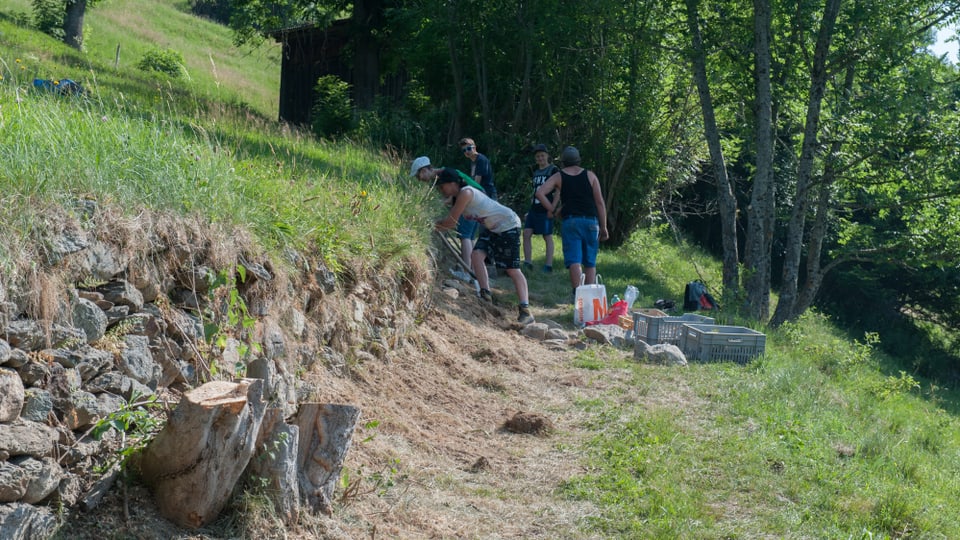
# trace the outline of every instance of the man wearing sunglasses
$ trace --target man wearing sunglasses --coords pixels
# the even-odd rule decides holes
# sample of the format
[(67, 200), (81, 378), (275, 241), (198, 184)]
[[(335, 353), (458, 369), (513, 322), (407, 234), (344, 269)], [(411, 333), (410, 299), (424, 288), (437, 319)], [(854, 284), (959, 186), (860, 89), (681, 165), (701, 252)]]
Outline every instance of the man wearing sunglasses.
[(475, 141), (472, 138), (466, 137), (459, 141), (459, 145), (464, 154), (471, 162), (471, 167), (470, 176), (480, 184), (484, 190), (486, 195), (495, 201), (497, 200), (497, 194), (494, 182), (494, 176), (492, 167), (489, 159), (484, 155), (478, 152)]

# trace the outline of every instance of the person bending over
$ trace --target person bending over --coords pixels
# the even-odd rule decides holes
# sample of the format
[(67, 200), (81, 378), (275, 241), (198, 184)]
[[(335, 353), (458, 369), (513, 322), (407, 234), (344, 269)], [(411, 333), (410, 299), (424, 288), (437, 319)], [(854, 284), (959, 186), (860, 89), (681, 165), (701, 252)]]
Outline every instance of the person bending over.
[(479, 283), (481, 300), (493, 302), (492, 293), (489, 288), (489, 277), (484, 260), (488, 257), (500, 268), (504, 268), (514, 285), (518, 298), (518, 321), (523, 324), (535, 322), (529, 308), (529, 296), (527, 280), (520, 269), (520, 219), (513, 210), (493, 200), (478, 189), (465, 184), (459, 176), (441, 174), (436, 177), (436, 186), (444, 198), (452, 200), (452, 206), (447, 216), (435, 222), (435, 229), (439, 231), (454, 229), (460, 216), (482, 225), (481, 234), (473, 250), (473, 267)]

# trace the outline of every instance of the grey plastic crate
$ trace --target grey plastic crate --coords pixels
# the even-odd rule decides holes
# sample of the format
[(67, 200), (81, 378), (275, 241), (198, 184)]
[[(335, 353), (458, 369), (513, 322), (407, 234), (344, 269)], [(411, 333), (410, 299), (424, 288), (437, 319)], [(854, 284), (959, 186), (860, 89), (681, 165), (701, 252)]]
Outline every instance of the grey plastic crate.
[(687, 324), (682, 325), (680, 347), (689, 360), (705, 362), (728, 361), (740, 363), (745, 363), (765, 353), (765, 334), (745, 327), (704, 324)]
[(644, 309), (633, 312), (634, 330), (634, 339), (640, 339), (651, 345), (660, 344), (670, 344), (679, 345), (682, 325), (688, 323), (711, 324), (715, 322), (713, 318), (692, 313), (676, 316), (668, 316), (665, 312), (655, 309)]

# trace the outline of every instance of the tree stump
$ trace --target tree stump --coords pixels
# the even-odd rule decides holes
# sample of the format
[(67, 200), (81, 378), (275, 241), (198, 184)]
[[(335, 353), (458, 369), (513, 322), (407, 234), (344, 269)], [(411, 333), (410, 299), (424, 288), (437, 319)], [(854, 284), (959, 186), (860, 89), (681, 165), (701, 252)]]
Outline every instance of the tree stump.
[(155, 500), (162, 515), (181, 526), (195, 528), (210, 523), (225, 506), (237, 481), (247, 466), (254, 451), (266, 405), (262, 399), (262, 381), (258, 379), (243, 379), (236, 382), (214, 381), (187, 392), (163, 429), (144, 451), (140, 461), (141, 472), (146, 483), (153, 488)]
[(297, 462), (301, 493), (304, 500), (314, 511), (320, 511), (327, 515), (333, 514), (331, 500), (338, 480), (344, 459), (349, 449), (353, 432), (360, 417), (360, 408), (350, 405), (303, 403), (296, 417), (300, 435)]
[(288, 526), (297, 523), (300, 509), (300, 498), (298, 486), (297, 463), (297, 454), (299, 443), (299, 426), (285, 424), (283, 416), (283, 410), (279, 408), (269, 408), (265, 414), (256, 448), (256, 452), (249, 465), (247, 475), (265, 480), (265, 489), (277, 512)]

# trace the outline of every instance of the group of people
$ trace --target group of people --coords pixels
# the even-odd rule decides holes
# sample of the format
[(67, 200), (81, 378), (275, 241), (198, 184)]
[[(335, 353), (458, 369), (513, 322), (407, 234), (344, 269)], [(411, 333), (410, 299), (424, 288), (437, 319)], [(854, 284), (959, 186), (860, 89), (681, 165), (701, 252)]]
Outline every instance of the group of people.
[[(600, 241), (608, 238), (605, 203), (596, 173), (581, 167), (581, 156), (577, 148), (568, 145), (560, 154), (561, 168), (552, 164), (546, 144), (537, 144), (533, 148), (537, 169), (533, 175), (533, 197), (524, 221), (510, 208), (498, 202), (490, 160), (478, 151), (475, 141), (470, 137), (459, 140), (460, 148), (470, 163), (470, 174), (466, 175), (455, 168), (434, 166), (426, 155), (412, 161), (411, 175), (422, 181), (433, 183), (450, 206), (449, 214), (435, 222), (435, 230), (442, 231), (456, 229), (461, 243), (461, 255), (466, 266), (472, 269), (480, 288), (479, 295), (482, 300), (493, 302), (486, 262), (488, 257), (512, 279), (519, 300), (517, 320), (524, 325), (534, 321), (529, 308), (529, 292), (527, 282), (521, 268), (532, 270), (532, 239), (535, 234), (544, 237), (546, 254), (543, 271), (552, 272), (554, 252), (553, 225), (555, 217), (562, 217), (561, 236), (563, 256), (574, 294), (582, 276), (588, 285), (596, 282), (596, 260)], [(521, 233), (523, 257), (521, 262)]]

